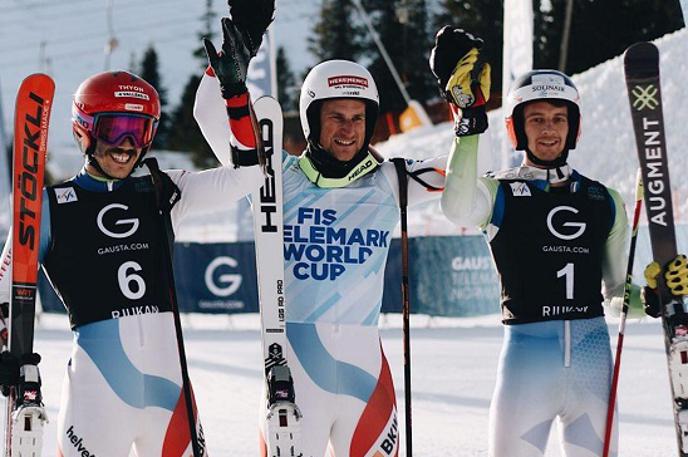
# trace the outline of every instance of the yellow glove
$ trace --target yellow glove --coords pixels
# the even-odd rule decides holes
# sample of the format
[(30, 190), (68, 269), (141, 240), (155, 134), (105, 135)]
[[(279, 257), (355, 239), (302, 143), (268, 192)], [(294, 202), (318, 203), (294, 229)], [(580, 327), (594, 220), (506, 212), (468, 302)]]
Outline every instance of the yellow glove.
[[(668, 288), (672, 295), (677, 296), (681, 296), (688, 295), (688, 260), (686, 256), (682, 254), (677, 256), (668, 264), (664, 270), (664, 277)], [(648, 286), (652, 289), (657, 289), (657, 278), (662, 271), (662, 269), (656, 261), (648, 264), (644, 271), (644, 275)]]
[(472, 48), (458, 61), (445, 87), (446, 92), (457, 106), (462, 109), (484, 105), (488, 101), (490, 96), (491, 78), (491, 66), (487, 63), (483, 63), (479, 62), (479, 50), (476, 48)]

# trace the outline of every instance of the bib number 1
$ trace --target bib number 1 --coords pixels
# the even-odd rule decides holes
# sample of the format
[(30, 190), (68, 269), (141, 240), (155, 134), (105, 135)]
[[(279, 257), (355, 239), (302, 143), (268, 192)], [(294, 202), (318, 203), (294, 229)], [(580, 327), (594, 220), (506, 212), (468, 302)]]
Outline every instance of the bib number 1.
[(574, 263), (567, 263), (564, 267), (557, 272), (557, 278), (565, 277), (566, 299), (570, 300), (574, 298)]

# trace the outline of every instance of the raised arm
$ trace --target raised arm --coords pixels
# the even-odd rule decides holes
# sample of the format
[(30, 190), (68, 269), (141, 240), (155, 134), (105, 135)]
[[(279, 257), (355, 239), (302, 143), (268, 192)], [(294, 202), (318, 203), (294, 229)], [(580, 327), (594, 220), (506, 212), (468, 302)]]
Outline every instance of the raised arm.
[(441, 202), (443, 211), (447, 217), (458, 225), (468, 227), (485, 227), (490, 220), (498, 183), (490, 178), (477, 178), (477, 158), (479, 137), (488, 127), (485, 105), (490, 96), (490, 65), (481, 61), (479, 51), (483, 44), (482, 40), (460, 29), (445, 26), (437, 33), (435, 43), (431, 53), (430, 66), (437, 79), (441, 91), (447, 100), (455, 121), (454, 127), (456, 138), (452, 146), (446, 170), (446, 183)]

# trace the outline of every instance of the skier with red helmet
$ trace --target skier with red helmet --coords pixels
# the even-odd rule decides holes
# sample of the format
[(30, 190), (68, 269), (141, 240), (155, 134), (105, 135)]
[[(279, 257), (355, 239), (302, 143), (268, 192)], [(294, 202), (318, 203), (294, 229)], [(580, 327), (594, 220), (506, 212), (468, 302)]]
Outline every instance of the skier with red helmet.
[[(223, 209), (227, 201), (237, 200), (258, 186), (262, 175), (258, 163), (258, 137), (244, 134), (241, 144), (233, 137), (231, 147), (235, 166), (192, 172), (178, 170), (160, 171), (154, 159), (144, 159), (151, 146), (160, 117), (160, 100), (155, 87), (128, 71), (108, 71), (88, 77), (75, 92), (72, 110), (72, 124), (75, 140), (85, 156), (85, 165), (75, 177), (45, 189), (42, 214), (40, 260), (53, 286), (67, 309), (75, 340), (64, 383), (58, 420), (58, 455), (66, 457), (88, 455), (119, 457), (126, 455), (180, 457), (192, 451), (195, 456), (206, 455), (203, 433), (194, 408), (189, 415), (186, 398), (194, 404), (180, 357), (181, 347), (169, 250), (178, 224), (190, 216)], [(0, 369), (0, 385), (15, 385), (19, 378), (19, 365), (38, 364), (39, 357), (19, 363), (4, 352)], [(8, 299), (8, 278), (0, 276), (0, 303)], [(252, 123), (250, 110), (244, 109), (236, 121)], [(7, 242), (2, 260), (11, 256)]]

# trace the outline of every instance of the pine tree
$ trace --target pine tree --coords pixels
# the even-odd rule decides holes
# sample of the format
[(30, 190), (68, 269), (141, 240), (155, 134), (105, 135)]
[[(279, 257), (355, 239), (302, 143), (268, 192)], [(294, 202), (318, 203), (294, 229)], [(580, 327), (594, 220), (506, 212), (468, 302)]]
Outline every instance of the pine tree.
[(449, 25), (461, 28), (483, 39), (485, 43), (481, 50), (481, 54), (485, 60), (491, 64), (492, 88), (493, 93), (501, 91), (503, 48), (503, 0), (442, 0), (440, 13), (436, 15), (433, 21), (435, 25), (433, 35), (445, 25)]
[[(406, 57), (406, 50), (403, 45), (416, 38), (404, 33), (405, 29), (399, 20), (396, 9), (401, 0), (368, 0), (362, 4), (366, 13), (370, 18), (374, 28), (401, 78), (403, 83), (408, 86), (406, 75), (402, 74), (402, 70), (409, 67), (403, 65)], [(391, 111), (400, 112), (406, 107), (406, 103), (398, 85), (393, 76), (379, 49), (368, 31), (366, 32), (367, 39), (366, 56), (372, 60), (368, 68), (375, 80), (380, 94), (380, 109), (382, 113)], [(408, 64), (420, 67), (421, 63), (417, 60)]]
[(156, 88), (160, 97), (162, 111), (153, 145), (153, 149), (166, 149), (171, 122), (168, 110), (168, 106), (167, 89), (163, 86), (159, 69), (159, 61), (157, 53), (152, 43), (145, 51), (137, 73), (145, 80)]
[(320, 12), (320, 16), (313, 29), (313, 35), (308, 40), (308, 50), (320, 61), (335, 59), (341, 59), (357, 61), (362, 51), (361, 37), (362, 31), (361, 26), (353, 21), (353, 5), (350, 0), (323, 0)]
[(411, 98), (423, 102), (432, 98), (437, 94), (434, 78), (430, 70), (428, 61), (433, 42), (433, 35), (429, 26), (429, 17), (427, 9), (426, 0), (401, 0), (397, 6), (397, 16), (402, 26), (402, 46), (404, 50), (399, 71)]
[(284, 49), (281, 45), (277, 50), (276, 63), (278, 98), (279, 102), (285, 111), (294, 110), (298, 110), (298, 102), (299, 88), (296, 86), (294, 73), (292, 71)]
[(191, 153), (193, 162), (199, 167), (204, 168), (217, 165), (217, 160), (215, 159), (212, 151), (202, 135), (193, 116), (193, 106), (196, 92), (201, 79), (201, 75), (192, 75), (184, 88), (181, 100), (179, 105), (172, 115), (172, 123), (174, 127), (170, 133), (168, 145), (169, 150), (187, 151)]
[[(170, 131), (168, 137), (167, 147), (171, 150), (186, 151), (191, 153), (193, 162), (198, 166), (203, 168), (217, 165), (217, 161), (214, 156), (211, 149), (203, 137), (193, 116), (193, 108), (196, 92), (201, 79), (201, 71), (206, 68), (207, 64), (204, 48), (201, 46), (192, 53), (198, 59), (200, 69), (199, 74), (192, 74), (184, 88), (180, 101), (172, 114)], [(212, 10), (212, 0), (206, 0), (206, 12), (201, 18), (204, 22), (204, 31), (199, 34), (199, 38), (205, 36), (211, 39), (215, 35), (212, 30), (214, 25), (218, 25), (212, 20), (215, 16)]]
[[(658, 0), (590, 0), (573, 2), (573, 18), (569, 39), (568, 56), (564, 71), (571, 74), (578, 73), (620, 54), (632, 43), (643, 40), (651, 40), (683, 27), (679, 2)], [(549, 0), (545, 5), (543, 0), (537, 0), (534, 4), (536, 41), (535, 66), (542, 68), (558, 68), (559, 60), (565, 12), (567, 0)], [(542, 8), (551, 3), (551, 9)]]

